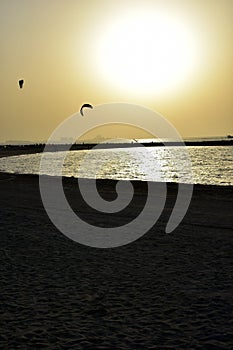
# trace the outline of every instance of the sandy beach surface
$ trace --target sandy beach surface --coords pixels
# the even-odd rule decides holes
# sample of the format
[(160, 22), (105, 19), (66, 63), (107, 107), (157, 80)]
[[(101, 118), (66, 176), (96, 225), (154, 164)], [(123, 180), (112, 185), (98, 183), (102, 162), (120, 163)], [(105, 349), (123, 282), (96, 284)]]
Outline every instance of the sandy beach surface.
[[(84, 246), (65, 237), (50, 221), (40, 199), (38, 176), (26, 175), (0, 174), (0, 235), (1, 239), (0, 254), (1, 286), (0, 301), (0, 349), (115, 349), (233, 349), (233, 187), (204, 186), (196, 185), (190, 207), (180, 226), (170, 234), (165, 234), (165, 226), (173, 207), (177, 192), (177, 185), (168, 183), (168, 194), (165, 208), (160, 218), (154, 227), (142, 237), (129, 245), (110, 249), (100, 249)], [(137, 213), (146, 196), (145, 186), (137, 181), (135, 185), (136, 200), (129, 211), (113, 218), (113, 222), (124, 223)], [(64, 180), (64, 187), (71, 204), (79, 201), (75, 179)], [(100, 180), (99, 185), (100, 194), (106, 197), (113, 193), (114, 181)], [(103, 219), (82, 205), (84, 219), (101, 226)]]

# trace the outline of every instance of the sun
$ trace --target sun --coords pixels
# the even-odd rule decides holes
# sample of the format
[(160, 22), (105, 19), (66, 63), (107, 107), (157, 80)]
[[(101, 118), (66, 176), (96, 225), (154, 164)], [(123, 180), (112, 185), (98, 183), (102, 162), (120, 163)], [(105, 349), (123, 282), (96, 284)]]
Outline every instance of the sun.
[(198, 60), (198, 53), (199, 53), (193, 33), (186, 23), (177, 18), (162, 14), (137, 12), (139, 13), (130, 13), (111, 22), (104, 30), (98, 41), (96, 49), (95, 62), (101, 75), (109, 84), (132, 93), (146, 94), (153, 95), (164, 93), (178, 88), (194, 73)]

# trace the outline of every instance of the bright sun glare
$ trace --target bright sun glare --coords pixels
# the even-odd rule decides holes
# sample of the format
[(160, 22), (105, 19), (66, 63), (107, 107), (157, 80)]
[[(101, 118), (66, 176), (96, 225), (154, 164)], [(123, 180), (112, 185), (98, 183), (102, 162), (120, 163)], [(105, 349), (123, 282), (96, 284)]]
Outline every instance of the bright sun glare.
[(135, 13), (129, 14), (114, 21), (105, 29), (97, 44), (97, 62), (100, 72), (109, 83), (118, 88), (126, 90), (134, 94), (136, 93), (141, 95), (162, 94), (180, 87), (194, 72), (198, 61), (197, 56), (198, 52), (193, 33), (187, 25), (174, 17), (155, 13)]

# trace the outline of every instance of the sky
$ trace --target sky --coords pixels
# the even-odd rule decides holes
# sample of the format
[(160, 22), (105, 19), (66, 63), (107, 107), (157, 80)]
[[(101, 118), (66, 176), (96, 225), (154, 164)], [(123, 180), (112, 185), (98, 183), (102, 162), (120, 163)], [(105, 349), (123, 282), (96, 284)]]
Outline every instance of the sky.
[[(160, 1), (112, 0), (9, 0), (0, 2), (1, 83), (0, 142), (15, 141), (27, 141), (37, 142), (46, 141), (56, 127), (74, 113), (78, 113), (83, 103), (97, 105), (122, 102), (143, 106), (159, 113), (171, 123), (183, 137), (197, 137), (222, 136), (233, 133), (233, 0), (166, 0)], [(100, 135), (104, 137), (116, 137), (143, 138), (152, 136), (142, 130), (121, 126), (98, 127), (86, 135), (87, 139)], [(19, 89), (18, 82), (19, 78), (25, 80), (23, 89)]]

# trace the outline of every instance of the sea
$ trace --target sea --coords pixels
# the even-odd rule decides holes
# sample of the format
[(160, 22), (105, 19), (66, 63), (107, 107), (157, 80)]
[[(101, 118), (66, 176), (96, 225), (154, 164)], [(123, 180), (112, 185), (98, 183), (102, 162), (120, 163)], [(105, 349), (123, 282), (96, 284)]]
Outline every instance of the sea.
[(119, 146), (118, 148), (68, 151), (67, 153), (59, 151), (46, 153), (46, 157), (43, 156), (43, 162), (41, 167), (42, 153), (7, 157), (0, 159), (0, 172), (27, 174), (44, 174), (54, 176), (62, 175), (67, 177), (84, 178), (151, 181), (171, 182), (226, 186), (233, 185), (233, 146), (200, 146), (172, 147), (163, 146), (149, 147), (130, 147), (124, 148)]

